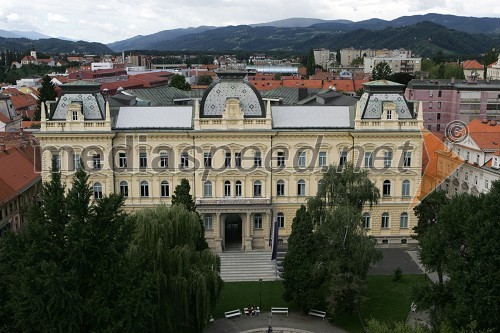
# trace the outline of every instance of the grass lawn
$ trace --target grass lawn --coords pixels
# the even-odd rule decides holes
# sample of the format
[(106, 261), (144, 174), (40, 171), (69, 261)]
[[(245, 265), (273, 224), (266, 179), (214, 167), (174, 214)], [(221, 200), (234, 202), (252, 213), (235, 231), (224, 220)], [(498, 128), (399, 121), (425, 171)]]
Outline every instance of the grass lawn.
[[(392, 282), (392, 276), (368, 276), (368, 298), (363, 307), (362, 313), (366, 321), (371, 318), (386, 322), (405, 321), (410, 309), (412, 287), (425, 282), (424, 275), (403, 275), (403, 280), (399, 282)], [(240, 282), (224, 283), (224, 287), (220, 303), (213, 316), (217, 318), (223, 317), (224, 311), (228, 311), (252, 305), (259, 306), (260, 299), (259, 286), (259, 281), (253, 282)], [(282, 297), (284, 290), (283, 285), (281, 281), (271, 282), (262, 282), (262, 307), (261, 311), (269, 311), (272, 306), (278, 307), (283, 306), (287, 306), (292, 310), (297, 310), (297, 307), (293, 304), (285, 302)], [(334, 324), (347, 330), (354, 333), (363, 332), (356, 315), (334, 315)]]
[[(418, 285), (425, 283), (425, 279), (424, 275), (403, 275), (403, 280), (399, 282), (392, 282), (392, 276), (368, 276), (368, 292), (367, 299), (362, 308), (362, 315), (366, 321), (372, 318), (385, 322), (390, 322), (405, 321), (408, 315), (412, 301), (411, 297), (412, 287)], [(363, 332), (357, 316), (353, 315), (341, 314), (334, 317), (333, 323), (336, 325), (354, 333)]]

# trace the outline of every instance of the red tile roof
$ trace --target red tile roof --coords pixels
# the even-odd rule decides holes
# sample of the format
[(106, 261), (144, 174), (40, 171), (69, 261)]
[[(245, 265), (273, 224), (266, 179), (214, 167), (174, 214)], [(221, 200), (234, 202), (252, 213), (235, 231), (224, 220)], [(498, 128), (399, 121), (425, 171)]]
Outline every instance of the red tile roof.
[(5, 124), (10, 123), (11, 119), (10, 121), (10, 118), (9, 118), (2, 113), (0, 113), (0, 122), (1, 122)]
[(489, 122), (484, 122), (480, 119), (473, 119), (467, 126), (470, 136), (479, 147), (483, 150), (491, 150), (495, 151), (500, 150), (500, 125), (497, 121), (493, 120), (487, 121)]
[(474, 60), (467, 60), (463, 62), (463, 68), (468, 70), (479, 69), (483, 69), (483, 65), (481, 65), (478, 61)]
[(7, 202), (16, 196), (34, 183), (41, 179), (40, 173), (36, 172), (35, 164), (38, 159), (37, 165), (39, 162), (39, 154), (35, 154), (34, 148), (29, 145), (25, 147), (13, 147), (0, 152), (0, 204)]

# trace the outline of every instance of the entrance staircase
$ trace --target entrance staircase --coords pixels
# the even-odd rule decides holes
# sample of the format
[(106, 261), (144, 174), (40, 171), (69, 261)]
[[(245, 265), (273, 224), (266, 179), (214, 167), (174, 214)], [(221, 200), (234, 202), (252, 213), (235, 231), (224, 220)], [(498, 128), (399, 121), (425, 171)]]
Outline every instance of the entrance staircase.
[(240, 250), (234, 250), (230, 251), (226, 248), (226, 252), (219, 253), (221, 260), (221, 276), (222, 280), (227, 282), (244, 281), (259, 281), (260, 278), (264, 281), (271, 281), (276, 280), (276, 270), (273, 261), (271, 261), (271, 251), (256, 251), (244, 252)]

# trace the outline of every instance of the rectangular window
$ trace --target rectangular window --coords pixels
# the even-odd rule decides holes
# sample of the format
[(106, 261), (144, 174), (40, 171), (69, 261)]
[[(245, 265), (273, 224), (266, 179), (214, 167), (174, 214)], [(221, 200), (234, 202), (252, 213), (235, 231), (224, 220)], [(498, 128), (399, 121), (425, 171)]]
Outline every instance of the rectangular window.
[(213, 218), (211, 214), (205, 214), (204, 218), (204, 222), (205, 230), (212, 230), (213, 228)]
[(298, 166), (301, 167), (305, 167), (306, 165), (306, 153), (305, 151), (301, 151), (298, 156)]
[(169, 157), (167, 152), (161, 152), (160, 155), (160, 168), (168, 168), (169, 162)]
[(489, 189), (489, 180), (487, 179), (485, 179), (485, 188), (488, 189)]
[(235, 160), (235, 166), (237, 167), (241, 167), (241, 152), (237, 152), (234, 154)]
[(442, 95), (442, 90), (439, 90), (438, 93), (438, 97), (441, 97)]
[(372, 152), (365, 152), (364, 159), (364, 161), (365, 167), (372, 167), (373, 165)]
[(437, 113), (437, 120), (440, 120), (441, 118), (441, 113)]
[(101, 159), (100, 154), (94, 154), (92, 158), (93, 164), (93, 168), (94, 170), (98, 170), (101, 169), (102, 165), (101, 164)]
[(433, 108), (433, 103), (431, 102), (429, 102), (428, 108), (431, 109)]
[(478, 153), (476, 156), (476, 164), (478, 164), (479, 166), (480, 156)]
[(262, 229), (262, 215), (260, 214), (255, 214), (254, 217), (254, 229)]
[(226, 152), (225, 155), (225, 167), (231, 167), (231, 152)]
[(262, 165), (262, 160), (261, 153), (260, 151), (256, 151), (254, 154), (254, 167), (261, 167)]
[(127, 158), (126, 153), (122, 152), (120, 152), (119, 155), (119, 167), (122, 168), (126, 168), (127, 166)]
[(370, 229), (371, 227), (371, 216), (367, 213), (363, 215), (363, 228), (366, 229)]
[(436, 131), (440, 131), (440, 124), (437, 124), (436, 127)]
[(427, 125), (427, 129), (430, 131), (432, 131), (432, 125)]
[(441, 109), (441, 102), (438, 102), (437, 107), (439, 109)]
[(284, 196), (285, 194), (285, 185), (284, 181), (280, 180), (277, 183), (277, 196)]
[(404, 167), (411, 167), (411, 163), (412, 153), (411, 151), (405, 151), (404, 154)]
[(467, 172), (465, 172), (464, 176), (464, 180), (467, 181), (468, 181), (468, 177), (469, 173)]
[(319, 152), (318, 159), (318, 164), (320, 167), (327, 166), (327, 156), (326, 152)]
[(120, 184), (120, 194), (124, 196), (122, 197), (128, 197), (128, 184), (126, 182), (122, 181)]
[(242, 195), (242, 185), (241, 181), (236, 181), (235, 188), (235, 196), (237, 197), (241, 197)]
[(429, 90), (429, 97), (433, 97), (433, 91), (431, 90)]
[(72, 120), (74, 121), (78, 120), (78, 111), (72, 111)]
[(285, 219), (283, 214), (281, 213), (280, 212), (277, 216), (277, 221), (279, 229), (280, 228), (285, 228)]
[(76, 154), (76, 152), (73, 156), (73, 170), (75, 171), (79, 169), (80, 167), (81, 159), (80, 154)]
[(384, 152), (384, 167), (391, 167), (392, 163), (392, 157), (393, 159), (392, 151), (388, 151)]
[(181, 160), (180, 167), (183, 168), (187, 168), (189, 165), (188, 153), (187, 152), (183, 152), (182, 154), (181, 152)]
[(147, 158), (147, 153), (145, 152), (140, 152), (139, 157), (139, 167), (142, 168), (147, 168), (147, 163), (148, 165)]
[(347, 151), (344, 150), (340, 152), (340, 155), (339, 166), (344, 166), (347, 162), (347, 153), (348, 155)]
[(54, 156), (53, 154), (53, 160), (55, 163), (55, 171), (60, 171), (61, 169), (61, 158), (59, 154), (55, 154)]
[(212, 166), (212, 157), (211, 152), (205, 152), (204, 155), (204, 166), (207, 168), (211, 168)]
[(400, 228), (408, 228), (408, 214), (403, 214), (405, 213), (401, 214), (400, 219)]
[(389, 110), (389, 108), (386, 112), (386, 118), (387, 120), (391, 120), (392, 118), (392, 110)]
[(384, 214), (382, 215), (381, 228), (389, 228), (389, 216), (388, 214)]
[(282, 167), (285, 166), (285, 155), (283, 151), (279, 151), (277, 154), (277, 165), (278, 167)]

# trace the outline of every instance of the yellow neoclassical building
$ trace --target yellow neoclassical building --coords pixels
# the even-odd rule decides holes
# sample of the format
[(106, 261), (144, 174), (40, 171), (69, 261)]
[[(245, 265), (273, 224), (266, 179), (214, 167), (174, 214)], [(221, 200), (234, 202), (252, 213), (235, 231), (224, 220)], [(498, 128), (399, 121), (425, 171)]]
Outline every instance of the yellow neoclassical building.
[(416, 222), (411, 205), (421, 180), (422, 150), (422, 113), (404, 98), (402, 85), (385, 81), (374, 81), (364, 85), (365, 92), (355, 106), (324, 106), (327, 95), (308, 106), (283, 106), (262, 98), (259, 92), (245, 80), (245, 72), (225, 72), (206, 90), (201, 100), (189, 105), (153, 107), (149, 106), (125, 106), (113, 111), (100, 92), (99, 83), (75, 82), (63, 85), (60, 99), (47, 104), (47, 117), (42, 117), (41, 130), (36, 134), (40, 140), (42, 155), (42, 179), (47, 180), (52, 159), (56, 160), (65, 182), (70, 186), (72, 177), (81, 159), (89, 172), (95, 198), (112, 193), (121, 193), (126, 197), (125, 209), (132, 210), (163, 203), (170, 204), (174, 189), (184, 177), (189, 180), (198, 211), (204, 219), (208, 244), (217, 251), (238, 247), (247, 251), (268, 248), (273, 220), (279, 224), (279, 239), (286, 243), (296, 211), (310, 196), (315, 195), (321, 183), (322, 173), (328, 165), (352, 162), (356, 167), (368, 169), (372, 181), (380, 188), (381, 202), (372, 208), (366, 207), (363, 217), (365, 230), (383, 243), (405, 243), (411, 240), (412, 229)]

